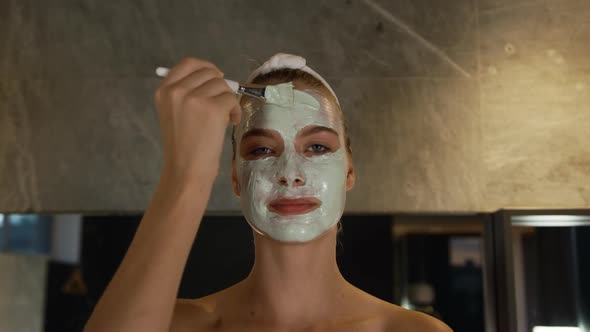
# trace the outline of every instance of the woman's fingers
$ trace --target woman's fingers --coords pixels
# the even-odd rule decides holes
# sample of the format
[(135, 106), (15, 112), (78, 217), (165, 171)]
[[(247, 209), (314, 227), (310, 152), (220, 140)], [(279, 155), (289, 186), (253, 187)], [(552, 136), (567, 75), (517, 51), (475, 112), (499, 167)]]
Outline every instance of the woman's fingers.
[(193, 90), (200, 87), (207, 82), (216, 78), (221, 79), (222, 75), (216, 70), (212, 68), (208, 67), (204, 67), (193, 72), (181, 79), (169, 85), (167, 88), (175, 92), (177, 98), (181, 98), (185, 95), (189, 93)]
[(186, 77), (191, 74), (200, 69), (207, 68), (211, 69), (215, 71), (223, 78), (223, 73), (213, 64), (209, 62), (204, 60), (191, 57), (187, 57), (180, 61), (178, 64), (171, 68), (167, 75), (161, 82), (161, 86), (165, 86), (170, 85)]
[[(233, 92), (223, 78), (212, 78), (191, 91), (191, 94), (196, 95), (208, 97), (212, 97), (229, 92), (233, 94)], [(235, 93), (233, 98), (236, 98)]]
[(238, 106), (238, 99), (234, 93), (232, 92), (226, 92), (212, 98), (213, 101), (219, 105), (222, 109), (226, 110), (228, 114)]
[(229, 121), (239, 118), (238, 98), (225, 81), (223, 76), (215, 66), (202, 60), (190, 58), (182, 61), (171, 70), (165, 82), (156, 91), (155, 101), (159, 116), (164, 146), (164, 176), (168, 178), (178, 178), (182, 182), (196, 180), (210, 182), (217, 176), (226, 127)]
[(238, 103), (230, 112), (230, 121), (233, 125), (237, 125), (239, 124), (241, 120), (242, 112), (241, 108)]
[(217, 104), (220, 109), (225, 111), (226, 120), (228, 117), (230, 121), (235, 124), (240, 122), (234, 122), (236, 119), (241, 117), (241, 109), (240, 109), (237, 96), (232, 92), (226, 92), (211, 98), (213, 102)]

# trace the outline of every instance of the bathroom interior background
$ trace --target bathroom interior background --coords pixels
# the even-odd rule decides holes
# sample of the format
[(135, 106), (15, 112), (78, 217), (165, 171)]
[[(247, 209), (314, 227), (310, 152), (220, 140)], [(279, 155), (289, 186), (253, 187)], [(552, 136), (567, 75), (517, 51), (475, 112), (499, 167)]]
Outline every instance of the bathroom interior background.
[[(130, 2), (5, 0), (0, 3), (0, 291), (0, 329), (11, 331), (80, 331), (91, 308), (119, 262), (157, 183), (162, 155), (157, 117), (152, 97), (160, 79), (153, 74), (157, 66), (170, 66), (188, 54), (213, 61), (231, 78), (240, 80), (276, 51), (303, 55), (335, 88), (348, 121), (357, 176), (356, 187), (349, 195), (337, 257), (346, 277), (365, 290), (388, 301), (438, 315), (456, 331), (492, 331), (506, 320), (492, 304), (512, 300), (518, 332), (531, 331), (536, 326), (588, 326), (588, 291), (582, 280), (588, 280), (586, 219), (590, 205), (590, 4), (585, 0), (460, 0), (441, 2), (432, 0), (212, 1), (175, 1), (139, 0)], [(251, 236), (229, 184), (231, 145), (226, 139), (220, 173), (180, 291), (182, 296), (198, 296), (218, 289), (244, 276), (251, 262)], [(563, 217), (528, 220), (510, 219), (510, 273), (515, 291), (497, 295), (488, 277), (501, 274), (488, 264), (490, 237), (502, 209), (534, 210), (537, 216), (546, 210)], [(204, 267), (215, 272), (204, 276), (195, 272)]]

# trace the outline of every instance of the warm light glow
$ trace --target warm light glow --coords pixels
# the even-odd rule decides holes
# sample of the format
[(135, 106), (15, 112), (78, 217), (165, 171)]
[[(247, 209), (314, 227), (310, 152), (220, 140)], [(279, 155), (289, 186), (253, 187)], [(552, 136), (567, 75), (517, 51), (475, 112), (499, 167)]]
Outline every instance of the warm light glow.
[(542, 227), (561, 227), (584, 226), (590, 226), (590, 216), (570, 215), (527, 215), (525, 216), (513, 216), (512, 221), (513, 225), (521, 226)]
[(556, 327), (539, 326), (535, 326), (532, 332), (582, 332), (582, 330), (578, 327), (562, 327), (554, 326)]

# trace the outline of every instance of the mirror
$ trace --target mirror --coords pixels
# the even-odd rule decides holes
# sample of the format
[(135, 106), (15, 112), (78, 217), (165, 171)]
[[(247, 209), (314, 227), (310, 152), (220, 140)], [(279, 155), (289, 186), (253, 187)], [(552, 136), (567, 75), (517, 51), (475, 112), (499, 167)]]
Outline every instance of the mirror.
[(590, 278), (590, 216), (568, 215), (536, 215), (520, 215), (511, 217), (513, 246), (514, 283), (518, 332), (584, 331), (584, 326), (589, 316), (590, 292), (587, 282)]
[(486, 331), (485, 321), (484, 280), (484, 218), (477, 216), (400, 216), (395, 218), (392, 230), (394, 239), (394, 254), (395, 298), (405, 308), (420, 311), (438, 318), (445, 322), (456, 332)]

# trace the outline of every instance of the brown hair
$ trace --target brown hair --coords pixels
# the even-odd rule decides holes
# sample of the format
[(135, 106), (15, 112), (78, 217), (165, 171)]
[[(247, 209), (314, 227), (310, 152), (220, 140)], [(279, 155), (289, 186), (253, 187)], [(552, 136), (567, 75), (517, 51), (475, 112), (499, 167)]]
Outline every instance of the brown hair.
[[(281, 69), (278, 69), (255, 77), (250, 83), (264, 85), (265, 84), (270, 85), (297, 81), (303, 83), (308, 87), (317, 89), (323, 92), (326, 97), (332, 102), (337, 105), (339, 105), (335, 97), (325, 85), (322, 82), (312, 75), (302, 70), (289, 68), (285, 68)], [(343, 113), (342, 116), (346, 148), (349, 155), (351, 157), (352, 153), (347, 123)], [(234, 126), (231, 137), (232, 141), (233, 159), (235, 159), (236, 148), (235, 143), (235, 126)]]

